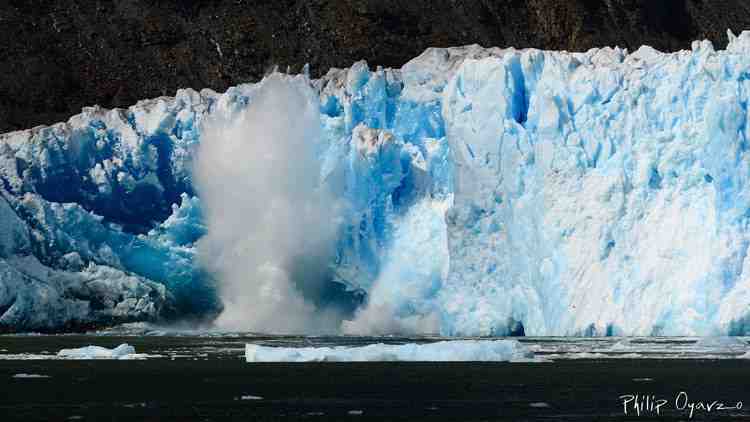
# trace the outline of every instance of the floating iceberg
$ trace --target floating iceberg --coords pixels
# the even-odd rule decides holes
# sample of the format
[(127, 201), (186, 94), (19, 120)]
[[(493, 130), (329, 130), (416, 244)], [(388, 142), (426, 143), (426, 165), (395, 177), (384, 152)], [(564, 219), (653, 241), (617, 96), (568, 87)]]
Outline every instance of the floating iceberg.
[(705, 337), (696, 341), (693, 347), (702, 350), (726, 352), (745, 352), (750, 350), (750, 346), (748, 342), (735, 337)]
[(304, 347), (300, 348), (288, 347), (271, 347), (252, 344), (246, 344), (245, 357), (247, 362), (354, 362), (377, 361), (433, 361), (440, 362), (463, 361), (530, 361), (534, 359), (534, 354), (516, 340), (455, 340), (421, 344), (412, 343), (396, 345), (390, 345), (381, 343), (358, 347)]
[(51, 378), (51, 376), (47, 375), (35, 374), (19, 373), (14, 375), (13, 374), (12, 378), (17, 379), (44, 379)]
[[(352, 333), (435, 332), (445, 335), (736, 335), (750, 333), (750, 130), (750, 32), (730, 36), (726, 50), (715, 50), (709, 41), (694, 42), (691, 50), (665, 54), (645, 46), (633, 52), (614, 47), (577, 53), (478, 47), (431, 48), (399, 69), (371, 69), (363, 61), (311, 81), (302, 75), (286, 77), (308, 86), (319, 105), (320, 138), (313, 148), (322, 183), (343, 203), (334, 250), (318, 295), (299, 302), (320, 310), (335, 308), (343, 330)], [(0, 135), (0, 331), (61, 330), (174, 317), (212, 317), (221, 311), (216, 278), (198, 259), (206, 230), (200, 192), (194, 186), (192, 167), (207, 121), (240, 119), (267, 81), (230, 88), (227, 92), (179, 90), (175, 96), (142, 101), (126, 110), (93, 107), (63, 123)], [(306, 293), (294, 279), (290, 285)]]
[(113, 349), (110, 349), (93, 345), (75, 349), (62, 349), (57, 354), (58, 357), (72, 359), (128, 359), (136, 353), (134, 347), (127, 344), (122, 344)]

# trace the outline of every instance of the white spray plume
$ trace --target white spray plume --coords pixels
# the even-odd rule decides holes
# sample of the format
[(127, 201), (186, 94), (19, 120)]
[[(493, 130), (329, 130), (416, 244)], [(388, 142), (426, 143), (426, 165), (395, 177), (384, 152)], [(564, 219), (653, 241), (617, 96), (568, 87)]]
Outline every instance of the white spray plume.
[(321, 293), (327, 278), (339, 220), (336, 204), (328, 189), (320, 183), (320, 165), (315, 153), (321, 141), (321, 127), (318, 102), (305, 76), (292, 77), (275, 73), (265, 78), (260, 84), (247, 109), (227, 120), (219, 118), (205, 125), (194, 171), (194, 180), (204, 205), (208, 231), (198, 247), (202, 263), (218, 277), (220, 294), (226, 308), (216, 321), (218, 328), (273, 333), (314, 333), (335, 331), (341, 320), (336, 314), (315, 308), (315, 300)]
[[(440, 332), (440, 315), (435, 303), (434, 292), (440, 289), (441, 282), (447, 278), (449, 261), (447, 232), (445, 228), (445, 213), (452, 204), (452, 197), (441, 199), (426, 199), (414, 205), (401, 219), (393, 236), (393, 241), (383, 267), (368, 294), (368, 303), (362, 308), (358, 309), (353, 319), (342, 323), (342, 330), (345, 334), (362, 335), (380, 335), (397, 334), (404, 335), (427, 334), (436, 334)], [(443, 245), (439, 249), (429, 245)], [(428, 249), (434, 253), (425, 253)], [(409, 310), (403, 313), (404, 308)]]

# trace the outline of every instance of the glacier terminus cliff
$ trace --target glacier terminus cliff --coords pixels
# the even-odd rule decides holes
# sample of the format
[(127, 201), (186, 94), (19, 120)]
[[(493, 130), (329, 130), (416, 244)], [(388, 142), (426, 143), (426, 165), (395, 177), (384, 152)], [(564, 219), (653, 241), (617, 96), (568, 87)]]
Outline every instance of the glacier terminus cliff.
[[(0, 135), (0, 331), (66, 331), (135, 321), (214, 320), (219, 324), (239, 308), (253, 319), (253, 308), (278, 303), (264, 312), (268, 322), (280, 310), (300, 307), (299, 321), (320, 320), (319, 324), (278, 327), (257, 319), (245, 329), (364, 334), (435, 333), (446, 335), (748, 335), (750, 329), (750, 32), (731, 34), (727, 50), (716, 51), (709, 41), (694, 42), (691, 50), (665, 54), (645, 45), (633, 52), (611, 47), (579, 53), (478, 47), (431, 48), (399, 69), (373, 69), (361, 61), (346, 69), (332, 69), (320, 79), (274, 73), (258, 83), (235, 86), (224, 93), (180, 89), (175, 96), (141, 101), (128, 109), (87, 108), (67, 122)], [(211, 146), (220, 144), (233, 160), (203, 161), (219, 172), (196, 172)], [(238, 262), (248, 263), (248, 282), (228, 271)], [(234, 147), (263, 139), (267, 148)], [(293, 177), (277, 170), (288, 165)]]

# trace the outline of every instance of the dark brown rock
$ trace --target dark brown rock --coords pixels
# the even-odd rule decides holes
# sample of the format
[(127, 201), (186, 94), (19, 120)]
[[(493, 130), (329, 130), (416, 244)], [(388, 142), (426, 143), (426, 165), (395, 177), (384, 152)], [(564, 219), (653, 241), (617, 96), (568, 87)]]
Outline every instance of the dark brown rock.
[(645, 43), (661, 50), (688, 49), (692, 40), (708, 38), (720, 49), (726, 45), (726, 30), (750, 29), (750, 3), (745, 0), (438, 0), (412, 1), (378, 0), (301, 1), (287, 0), (57, 0), (4, 0), (0, 4), (0, 132), (61, 121), (78, 112), (82, 106), (97, 104), (107, 107), (129, 106), (139, 99), (172, 94), (180, 87), (211, 88), (220, 91), (239, 83), (257, 80), (275, 64), (297, 70), (309, 62), (314, 76), (325, 72), (330, 67), (344, 67), (359, 59), (366, 59), (371, 65), (398, 67), (430, 46), (449, 46), (476, 43), (486, 46), (509, 46), (578, 51), (609, 44), (634, 49)]

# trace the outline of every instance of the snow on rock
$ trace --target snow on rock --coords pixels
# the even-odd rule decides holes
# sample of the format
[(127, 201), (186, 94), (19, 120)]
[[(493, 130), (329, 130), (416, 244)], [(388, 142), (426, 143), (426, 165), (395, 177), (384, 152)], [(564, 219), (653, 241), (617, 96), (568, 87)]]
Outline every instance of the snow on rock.
[(528, 361), (534, 358), (534, 354), (516, 340), (456, 340), (422, 344), (411, 343), (396, 345), (389, 345), (381, 343), (358, 347), (305, 347), (301, 348), (271, 347), (252, 344), (246, 344), (245, 355), (247, 362), (350, 362), (377, 361), (435, 361), (439, 362), (460, 361)]
[(134, 347), (127, 344), (122, 344), (113, 349), (110, 349), (94, 345), (73, 349), (63, 349), (58, 352), (56, 356), (70, 359), (127, 359), (136, 353)]
[[(601, 48), (579, 53), (478, 47), (431, 48), (399, 69), (371, 68), (363, 61), (347, 69), (332, 69), (321, 79), (307, 81), (319, 96), (322, 141), (316, 144), (322, 180), (346, 205), (331, 268), (330, 293), (317, 300), (345, 302), (339, 308), (351, 311), (342, 330), (355, 333), (436, 332), (445, 335), (721, 335), (750, 333), (750, 211), (750, 54), (750, 32), (729, 36), (728, 49), (717, 52), (709, 42), (695, 42), (691, 50), (665, 54), (645, 45), (632, 53), (619, 48)], [(236, 86), (224, 92), (179, 90), (176, 96), (145, 100), (125, 110), (90, 107), (67, 122), (0, 135), (0, 331), (47, 330), (159, 318), (165, 315), (210, 316), (220, 311), (214, 276), (196, 262), (197, 246), (205, 232), (199, 195), (192, 186), (192, 165), (206, 119), (237, 117), (252, 101), (262, 83)]]

